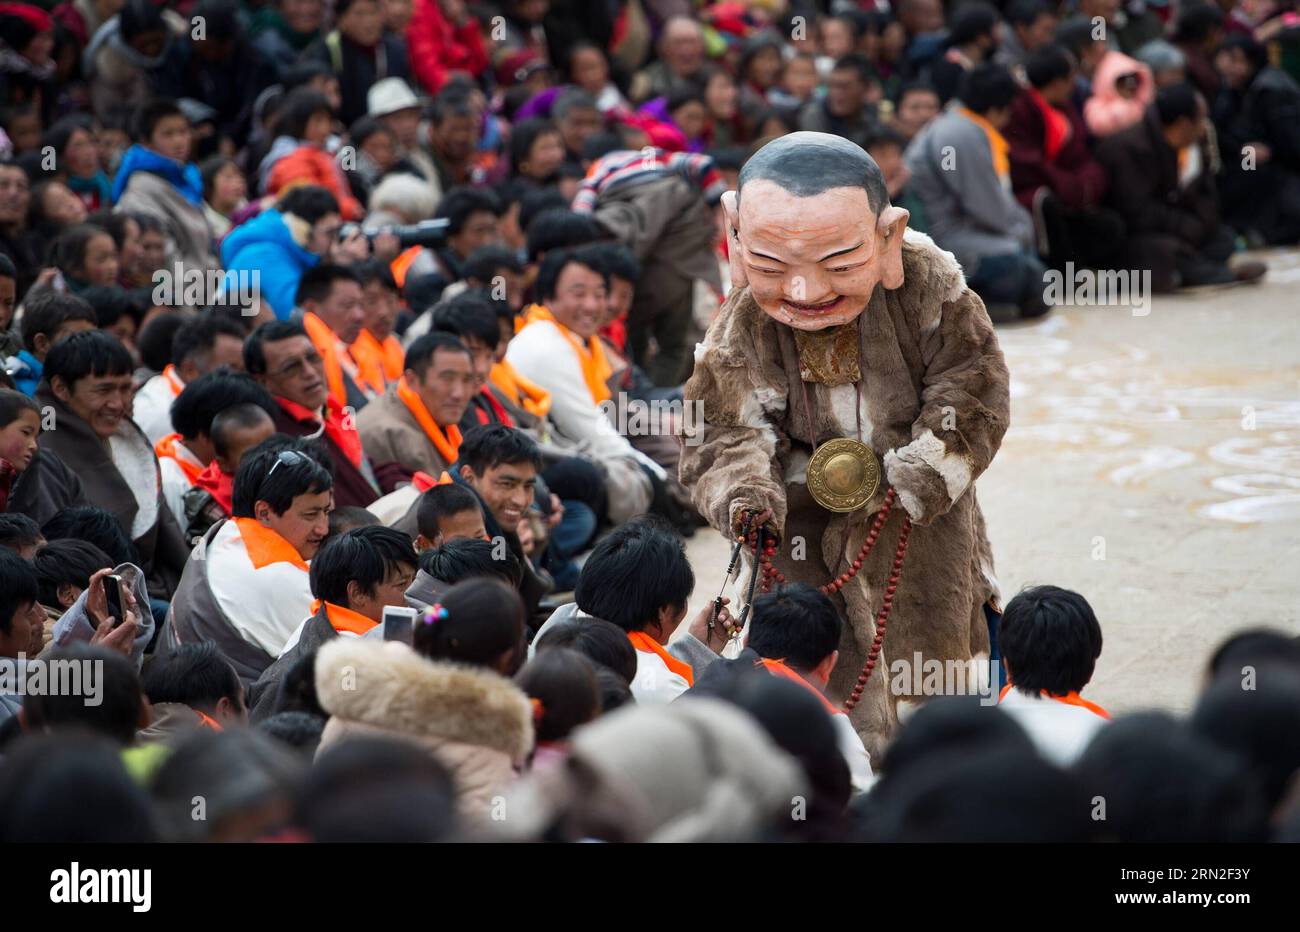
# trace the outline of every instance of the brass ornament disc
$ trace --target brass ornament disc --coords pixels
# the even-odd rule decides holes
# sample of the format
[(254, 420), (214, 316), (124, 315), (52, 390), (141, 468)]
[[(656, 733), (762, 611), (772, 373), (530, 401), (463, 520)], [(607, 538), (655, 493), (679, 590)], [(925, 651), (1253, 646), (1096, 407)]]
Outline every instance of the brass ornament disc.
[(807, 486), (814, 499), (823, 507), (832, 512), (845, 513), (856, 511), (865, 506), (877, 491), (880, 481), (880, 467), (874, 451), (859, 441), (849, 438), (835, 438), (820, 445), (814, 450), (807, 467)]

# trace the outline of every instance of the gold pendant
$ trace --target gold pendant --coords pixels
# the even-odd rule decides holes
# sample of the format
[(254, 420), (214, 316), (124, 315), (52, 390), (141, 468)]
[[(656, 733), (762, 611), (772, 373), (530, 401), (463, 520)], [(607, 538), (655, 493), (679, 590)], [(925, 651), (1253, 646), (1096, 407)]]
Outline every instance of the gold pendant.
[(810, 459), (807, 468), (807, 486), (814, 499), (825, 508), (833, 512), (846, 513), (861, 509), (869, 502), (878, 489), (880, 480), (880, 467), (874, 452), (865, 444), (851, 438), (836, 438), (817, 446)]

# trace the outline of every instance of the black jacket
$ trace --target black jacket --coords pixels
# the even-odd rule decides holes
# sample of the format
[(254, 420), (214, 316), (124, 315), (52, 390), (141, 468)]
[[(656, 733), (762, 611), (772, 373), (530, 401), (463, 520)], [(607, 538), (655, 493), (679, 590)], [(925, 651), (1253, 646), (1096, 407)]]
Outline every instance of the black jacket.
[(50, 451), (38, 451), (28, 468), (18, 476), (10, 492), (6, 510), (28, 515), (39, 525), (43, 525), (58, 512), (70, 507), (88, 504), (80, 479), (57, 455)]

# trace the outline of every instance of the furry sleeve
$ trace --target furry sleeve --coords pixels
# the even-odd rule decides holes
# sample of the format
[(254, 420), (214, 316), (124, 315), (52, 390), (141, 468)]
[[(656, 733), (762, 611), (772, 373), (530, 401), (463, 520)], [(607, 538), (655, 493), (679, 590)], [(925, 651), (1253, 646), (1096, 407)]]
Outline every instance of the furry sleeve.
[(956, 298), (943, 304), (939, 326), (924, 340), (923, 354), (925, 361), (921, 413), (912, 426), (912, 442), (885, 455), (884, 469), (902, 504), (915, 524), (928, 524), (948, 511), (990, 463), (1009, 424), (1009, 375), (997, 339), (982, 301), (967, 287)]

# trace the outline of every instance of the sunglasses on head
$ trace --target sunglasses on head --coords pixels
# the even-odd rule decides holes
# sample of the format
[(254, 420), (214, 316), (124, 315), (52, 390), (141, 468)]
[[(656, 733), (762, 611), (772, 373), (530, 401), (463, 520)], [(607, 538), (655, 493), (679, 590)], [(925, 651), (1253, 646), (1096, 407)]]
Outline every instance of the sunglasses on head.
[(268, 480), (280, 465), (295, 466), (310, 462), (310, 458), (305, 454), (296, 451), (288, 450), (280, 452), (277, 456), (275, 461), (267, 474)]

